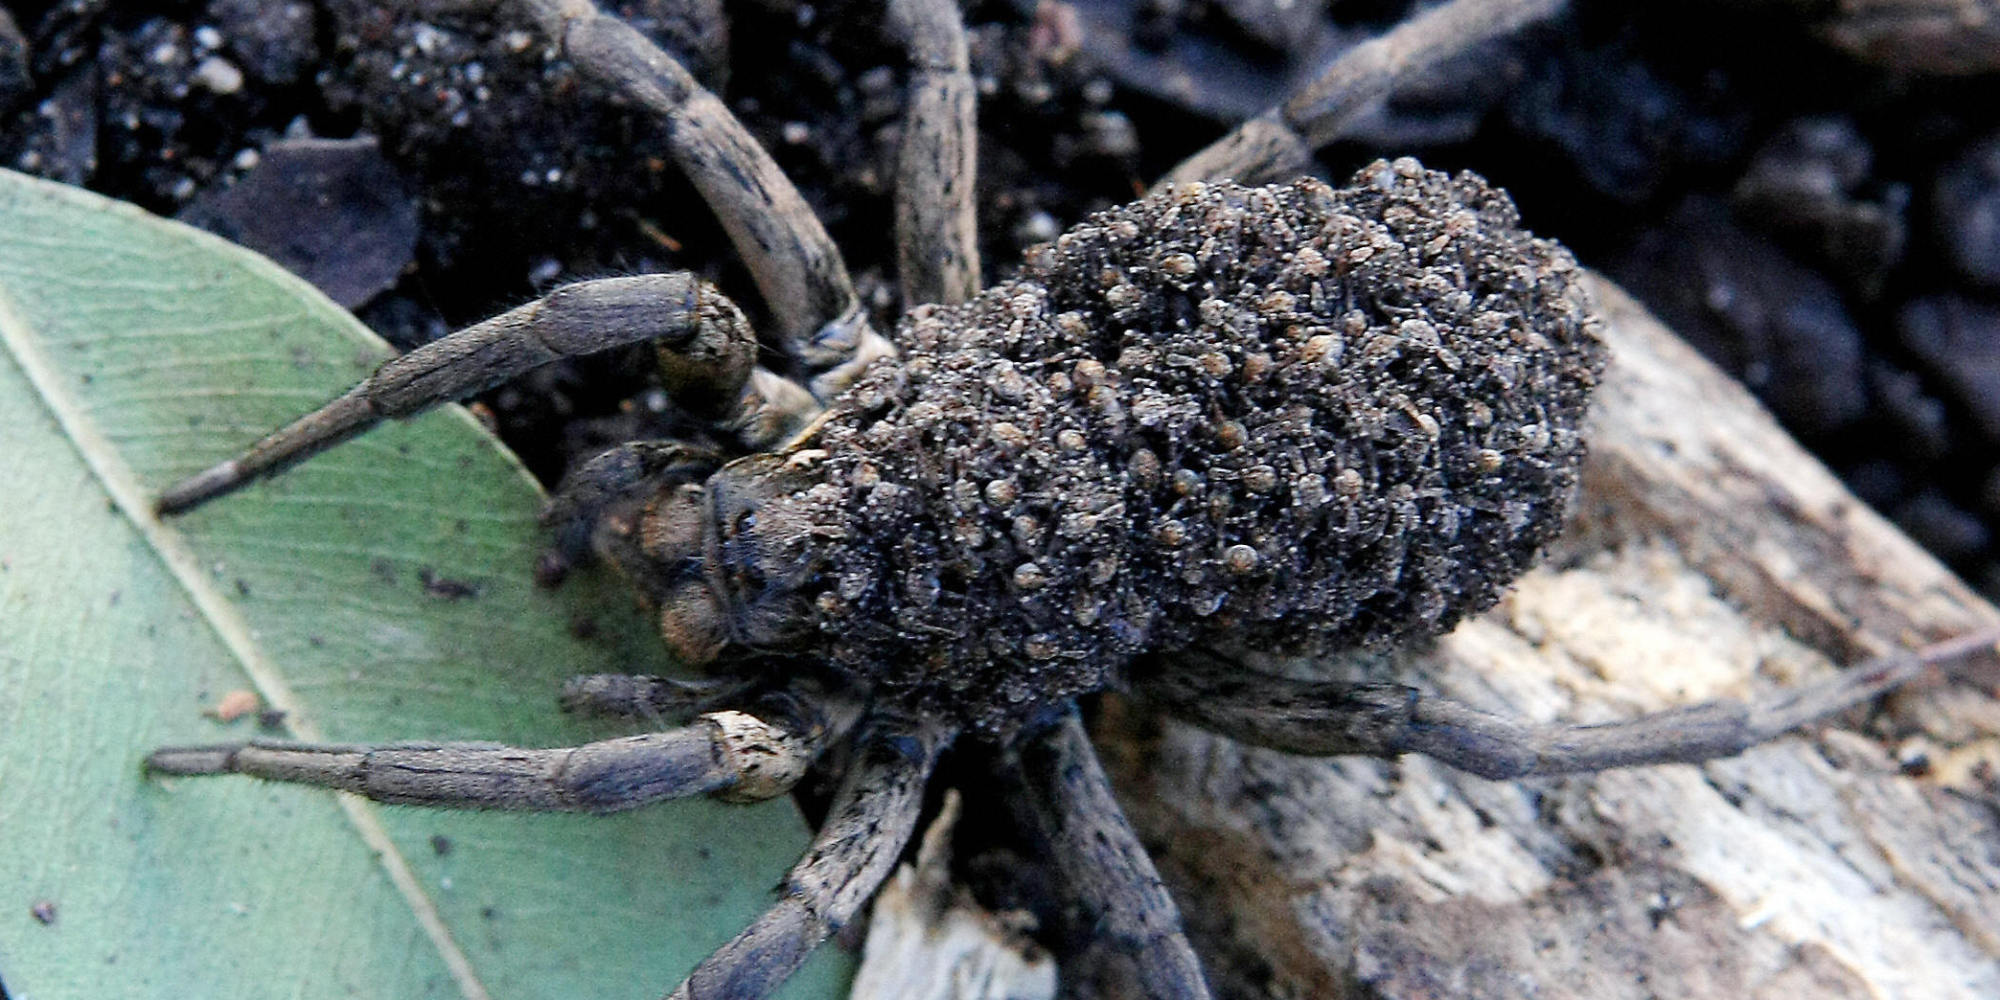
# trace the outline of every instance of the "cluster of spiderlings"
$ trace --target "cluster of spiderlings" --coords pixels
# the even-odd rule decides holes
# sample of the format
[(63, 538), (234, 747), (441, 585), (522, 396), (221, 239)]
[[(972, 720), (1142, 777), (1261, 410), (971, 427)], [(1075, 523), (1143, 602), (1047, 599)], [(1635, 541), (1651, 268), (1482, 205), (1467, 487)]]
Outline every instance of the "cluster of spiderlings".
[(1311, 180), (1253, 190), (1230, 184), (1184, 185), (1097, 215), (1031, 255), (1023, 274), (962, 306), (916, 309), (900, 331), (905, 358), (876, 368), (846, 396), (824, 434), (826, 483), (810, 492), (825, 568), (815, 596), (824, 651), (885, 689), (989, 731), (1005, 730), (1040, 705), (1117, 682), (1118, 671), (1138, 654), (1210, 642), (1288, 651), (1389, 643), (1440, 632), (1489, 605), (1558, 530), (1583, 449), (1578, 428), (1603, 362), (1577, 269), (1566, 250), (1522, 231), (1510, 200), (1475, 176), (1430, 172), (1408, 159), (1369, 166), (1344, 190)]

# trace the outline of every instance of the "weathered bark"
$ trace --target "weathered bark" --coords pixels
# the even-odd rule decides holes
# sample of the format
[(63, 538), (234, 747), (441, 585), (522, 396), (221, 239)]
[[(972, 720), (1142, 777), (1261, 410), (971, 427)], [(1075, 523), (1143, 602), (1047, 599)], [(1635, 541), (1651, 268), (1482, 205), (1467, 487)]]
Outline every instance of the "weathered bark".
[[(1167, 721), (1137, 701), (1109, 704), (1097, 734), (1122, 799), (1182, 905), (1219, 997), (1574, 997), (1967, 998), (2000, 996), (2000, 827), (1990, 763), (2000, 757), (2000, 709), (1987, 678), (1896, 695), (1887, 710), (1778, 740), (1731, 760), (1511, 783), (1484, 782), (1425, 760), (1306, 759), (1246, 747)], [(1595, 409), (1591, 456), (1572, 531), (1499, 607), (1424, 651), (1286, 669), (1403, 682), (1534, 720), (1601, 721), (1709, 697), (1750, 695), (1829, 674), (1838, 664), (1993, 622), (2000, 614), (1868, 509), (1785, 436), (1741, 389), (1698, 358), (1616, 287), (1598, 283), (1615, 358)], [(1923, 752), (1929, 769), (1898, 767)]]

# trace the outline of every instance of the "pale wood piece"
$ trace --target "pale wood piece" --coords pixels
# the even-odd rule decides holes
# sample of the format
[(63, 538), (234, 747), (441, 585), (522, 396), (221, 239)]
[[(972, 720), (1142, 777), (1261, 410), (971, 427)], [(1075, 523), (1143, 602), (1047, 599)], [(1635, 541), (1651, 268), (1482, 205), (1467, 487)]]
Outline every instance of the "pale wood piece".
[(941, 810), (923, 836), (914, 864), (904, 864), (875, 897), (861, 959), (848, 1000), (1055, 1000), (1058, 974), (1053, 959), (1027, 936), (1033, 922), (1023, 914), (1003, 915), (986, 911), (951, 881), (949, 852), (951, 833), (959, 815), (960, 797), (956, 788), (946, 790)]
[[(2000, 755), (2000, 712), (1991, 670), (1969, 682), (1897, 695), (1884, 716), (1783, 738), (1731, 760), (1507, 783), (1472, 778), (1427, 760), (1309, 759), (1249, 748), (1161, 718), (1141, 702), (1110, 703), (1096, 734), (1115, 787), (1181, 905), (1218, 997), (1556, 997), (1981, 998), (2000, 996), (2000, 816), (1990, 774)], [(2000, 614), (1859, 501), (1784, 434), (1741, 388), (1704, 362), (1614, 285), (1594, 281), (1614, 358), (1593, 414), (1592, 451), (1571, 532), (1499, 607), (1426, 650), (1329, 664), (1262, 664), (1299, 675), (1394, 680), (1534, 720), (1603, 721), (1716, 696), (1745, 696), (1828, 675), (1839, 664), (2000, 621)], [(1897, 761), (1923, 749), (1933, 765), (1926, 776), (1900, 774)]]
[(1350, 124), (1388, 96), (1399, 84), (1425, 74), (1479, 46), (1561, 13), (1569, 0), (1453, 0), (1410, 17), (1383, 34), (1346, 50), (1299, 88), (1171, 169), (1154, 188), (1199, 180), (1232, 179), (1247, 185), (1270, 183), (1309, 171), (1313, 151), (1339, 139)]

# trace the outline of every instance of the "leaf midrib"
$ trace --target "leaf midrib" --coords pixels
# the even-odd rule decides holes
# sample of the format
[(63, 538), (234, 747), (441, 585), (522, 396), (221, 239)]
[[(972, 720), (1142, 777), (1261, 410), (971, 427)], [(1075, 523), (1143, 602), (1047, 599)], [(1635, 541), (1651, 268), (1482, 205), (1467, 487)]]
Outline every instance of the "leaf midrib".
[[(189, 599), (205, 623), (238, 662), (265, 703), (286, 714), (287, 725), (295, 735), (311, 742), (326, 738), (276, 666), (257, 645), (250, 624), (201, 569), (200, 561), (182, 533), (168, 526), (154, 514), (149, 495), (114, 444), (98, 428), (78, 400), (63, 390), (64, 381), (41, 347), (41, 341), (12, 298), (0, 288), (0, 343), (26, 376), (40, 402), (116, 506)], [(364, 845), (374, 854), (466, 1000), (490, 1000), (489, 992), (405, 857), (389, 835), (374, 806), (356, 794), (337, 793), (342, 812)]]

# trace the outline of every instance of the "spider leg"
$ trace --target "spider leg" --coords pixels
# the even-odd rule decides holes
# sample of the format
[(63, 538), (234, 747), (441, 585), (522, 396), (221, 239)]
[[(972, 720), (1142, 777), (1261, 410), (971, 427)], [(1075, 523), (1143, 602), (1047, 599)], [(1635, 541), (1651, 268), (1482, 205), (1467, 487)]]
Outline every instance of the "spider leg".
[(675, 363), (667, 378), (710, 417), (726, 427), (750, 430), (750, 446), (763, 444), (766, 425), (802, 426), (818, 413), (820, 407), (795, 386), (785, 393), (776, 376), (754, 371), (755, 335), (734, 303), (708, 283), (683, 272), (584, 281), (560, 287), (543, 298), (464, 329), (386, 362), (370, 377), (340, 397), (252, 445), (246, 452), (168, 488), (157, 504), (162, 513), (180, 512), (296, 463), (359, 434), (385, 419), (407, 417), (441, 403), (471, 396), (554, 360), (651, 340)]
[(976, 160), (975, 86), (969, 70), (968, 47), (961, 15), (954, 0), (889, 0), (888, 14), (891, 33), (903, 40), (912, 66), (907, 110), (898, 157), (895, 211), (899, 273), (905, 308), (928, 302), (955, 304), (965, 301), (978, 292), (980, 275), (975, 223), (974, 184)]
[(729, 701), (736, 700), (751, 686), (748, 682), (721, 679), (695, 680), (655, 675), (592, 674), (572, 676), (562, 688), (561, 703), (565, 711), (657, 721), (687, 719)]
[(1072, 711), (1057, 725), (1019, 748), (1019, 778), (1026, 785), (1027, 818), (1052, 847), (1056, 864), (1068, 888), (1096, 925), (1132, 962), (1131, 976), (1139, 995), (1159, 1000), (1203, 1000), (1210, 996), (1198, 960), (1183, 930), (1181, 916), (1150, 858), (1118, 804), (1079, 718)]
[(737, 800), (769, 799), (790, 789), (839, 728), (822, 709), (802, 700), (760, 705), (760, 716), (737, 710), (706, 713), (688, 727), (561, 748), (525, 749), (482, 743), (309, 744), (272, 741), (159, 749), (146, 758), (149, 772), (177, 775), (237, 774), (353, 792), (379, 802), (452, 808), (605, 813), (626, 810), (668, 799), (707, 793)]
[(921, 809), (925, 782), (952, 733), (927, 723), (876, 717), (867, 723), (854, 760), (811, 847), (785, 877), (781, 900), (750, 926), (698, 965), (670, 996), (670, 1000), (719, 998), (750, 1000), (767, 996), (804, 961), (809, 953), (854, 916), (889, 875), (916, 826)]
[(450, 0), (446, 3), (411, 1), (419, 8), (486, 9), (511, 8), (536, 25), (578, 69), (604, 87), (652, 113), (666, 125), (677, 164), (702, 195), (744, 261), (772, 313), (781, 347), (802, 365), (814, 396), (823, 402), (844, 388), (868, 361), (896, 353), (892, 345), (871, 328), (841, 255), (815, 214), (765, 150), (716, 96), (702, 87), (677, 60), (620, 19), (602, 12), (592, 0)]
[(1313, 78), (1280, 101), (1174, 167), (1159, 184), (1230, 178), (1244, 184), (1268, 183), (1308, 171), (1314, 150), (1335, 140), (1361, 112), (1401, 84), (1482, 43), (1558, 14), (1568, 0), (1453, 0), (1402, 22), (1386, 33), (1340, 53)]
[(1493, 780), (1596, 771), (1622, 767), (1702, 761), (1739, 754), (1750, 747), (1890, 691), (1945, 662), (1994, 653), (2000, 629), (1990, 629), (1853, 667), (1826, 681), (1751, 701), (1717, 700), (1610, 723), (1588, 725), (1523, 723), (1399, 685), (1302, 681), (1257, 674), (1221, 656), (1203, 652), (1179, 653), (1168, 667), (1138, 682), (1139, 689), (1185, 720), (1244, 742), (1304, 755), (1360, 754), (1383, 757), (1419, 752), (1458, 769)]

